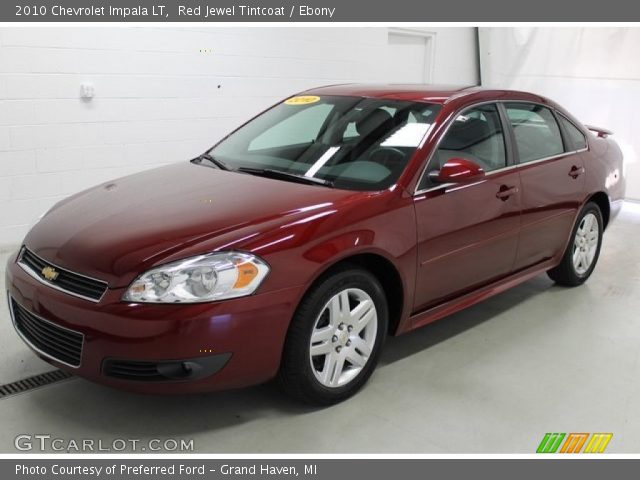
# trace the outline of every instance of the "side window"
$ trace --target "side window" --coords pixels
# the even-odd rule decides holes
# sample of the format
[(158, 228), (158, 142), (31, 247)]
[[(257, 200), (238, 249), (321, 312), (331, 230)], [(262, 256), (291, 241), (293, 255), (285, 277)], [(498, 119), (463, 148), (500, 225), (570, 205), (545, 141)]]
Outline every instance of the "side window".
[(587, 147), (587, 141), (585, 135), (570, 121), (560, 114), (558, 116), (559, 120), (573, 145), (566, 150), (574, 149), (577, 150), (583, 149)]
[(431, 158), (419, 188), (428, 188), (434, 185), (429, 178), (429, 172), (440, 169), (448, 160), (456, 157), (470, 160), (477, 163), (486, 173), (506, 166), (506, 160), (504, 136), (499, 114), (495, 104), (486, 104), (466, 110), (455, 118), (440, 142), (437, 150)]
[(348, 123), (343, 135), (343, 140), (348, 140), (356, 138), (359, 136), (356, 129), (356, 122), (354, 121), (349, 123)]
[(316, 139), (322, 126), (332, 110), (333, 106), (329, 104), (320, 104), (308, 107), (276, 124), (259, 135), (250, 142), (248, 150), (251, 151), (290, 146), (308, 144)]
[(513, 128), (520, 161), (520, 164), (549, 157), (564, 153), (564, 147), (559, 127), (552, 113), (548, 108), (533, 104), (523, 104), (514, 103), (506, 105), (507, 114)]

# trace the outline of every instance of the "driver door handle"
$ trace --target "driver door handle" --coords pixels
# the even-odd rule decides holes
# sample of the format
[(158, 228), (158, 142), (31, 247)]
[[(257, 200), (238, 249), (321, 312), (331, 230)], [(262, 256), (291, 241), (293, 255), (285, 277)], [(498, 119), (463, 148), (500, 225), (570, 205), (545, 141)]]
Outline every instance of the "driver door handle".
[(514, 186), (510, 187), (506, 185), (502, 185), (496, 195), (497, 198), (502, 200), (505, 201), (511, 196), (519, 192), (519, 191), (518, 187)]

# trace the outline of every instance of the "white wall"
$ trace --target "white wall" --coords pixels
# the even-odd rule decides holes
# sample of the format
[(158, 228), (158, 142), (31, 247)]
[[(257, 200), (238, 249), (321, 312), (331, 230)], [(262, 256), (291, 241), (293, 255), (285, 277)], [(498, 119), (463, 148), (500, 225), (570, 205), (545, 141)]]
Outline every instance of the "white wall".
[(484, 86), (511, 88), (527, 90), (552, 98), (569, 110), (584, 123), (604, 127), (614, 131), (614, 137), (621, 147), (625, 156), (625, 174), (627, 181), (627, 198), (640, 200), (640, 146), (639, 123), (637, 110), (640, 105), (640, 28), (556, 28), (480, 28), (480, 35), (482, 82)]
[[(306, 88), (330, 83), (384, 81), (387, 73), (381, 59), (386, 58), (387, 28), (156, 28), (0, 28), (0, 246), (19, 243), (31, 222), (58, 200), (67, 195), (103, 181), (157, 165), (188, 159), (204, 150), (234, 126), (283, 97)], [(434, 81), (461, 84), (476, 84), (475, 34), (472, 28), (428, 29), (435, 34)], [(91, 82), (95, 88), (95, 98), (88, 103), (79, 99), (81, 82)]]
[(432, 28), (424, 29), (435, 33), (435, 45), (433, 75), (433, 83), (465, 85), (478, 85), (478, 76), (477, 47), (476, 28), (447, 27), (449, 28)]

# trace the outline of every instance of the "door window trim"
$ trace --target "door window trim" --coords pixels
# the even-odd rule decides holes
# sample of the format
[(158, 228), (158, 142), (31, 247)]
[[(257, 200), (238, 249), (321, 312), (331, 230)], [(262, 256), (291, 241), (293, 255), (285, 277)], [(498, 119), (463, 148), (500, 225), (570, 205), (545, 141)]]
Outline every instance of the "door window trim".
[[(553, 107), (538, 102), (527, 100), (510, 100), (487, 100), (472, 104), (462, 108), (454, 113), (448, 122), (443, 132), (436, 143), (424, 164), (413, 194), (414, 197), (422, 194), (441, 189), (445, 189), (458, 184), (454, 183), (445, 183), (432, 187), (421, 189), (419, 187), (427, 170), (429, 164), (443, 139), (459, 115), (472, 108), (488, 104), (496, 104), (500, 115), (500, 119), (503, 124), (503, 134), (505, 134), (505, 143), (507, 159), (507, 166), (486, 173), (485, 176), (489, 176), (511, 170), (532, 165), (583, 152), (589, 150), (589, 145), (588, 140), (586, 147), (580, 149), (569, 151), (535, 160), (528, 162), (520, 163), (519, 159), (515, 151), (513, 129), (510, 123), (507, 125), (508, 135), (504, 132), (505, 128), (504, 123), (504, 111), (506, 103), (522, 103), (533, 104), (550, 110), (553, 115), (563, 115)], [(558, 121), (556, 120), (562, 136), (564, 132)]]

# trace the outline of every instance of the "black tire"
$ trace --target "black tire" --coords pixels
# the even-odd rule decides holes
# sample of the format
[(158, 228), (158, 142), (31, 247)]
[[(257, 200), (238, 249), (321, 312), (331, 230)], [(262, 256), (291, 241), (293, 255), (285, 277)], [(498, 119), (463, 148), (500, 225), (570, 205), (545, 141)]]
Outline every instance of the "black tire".
[[(289, 329), (285, 343), (278, 381), (285, 392), (291, 396), (306, 403), (325, 406), (340, 402), (355, 394), (367, 381), (375, 369), (387, 333), (388, 311), (386, 296), (376, 277), (366, 270), (356, 267), (341, 267), (324, 276), (308, 291), (298, 307)], [(348, 289), (356, 289), (364, 291), (373, 302), (377, 315), (377, 326), (373, 347), (366, 363), (352, 380), (341, 386), (329, 387), (322, 384), (314, 372), (310, 356), (311, 336), (321, 315), (325, 315), (325, 307), (331, 298)]]
[[(604, 226), (602, 214), (599, 207), (596, 203), (588, 202), (583, 208), (578, 216), (565, 252), (559, 265), (547, 272), (549, 277), (559, 285), (572, 287), (581, 285), (590, 277), (597, 263), (601, 249)], [(598, 229), (597, 244), (594, 256), (587, 270), (583, 272), (578, 272), (574, 264), (573, 257), (576, 247), (575, 243), (577, 233), (584, 219), (592, 213), (597, 220)]]

